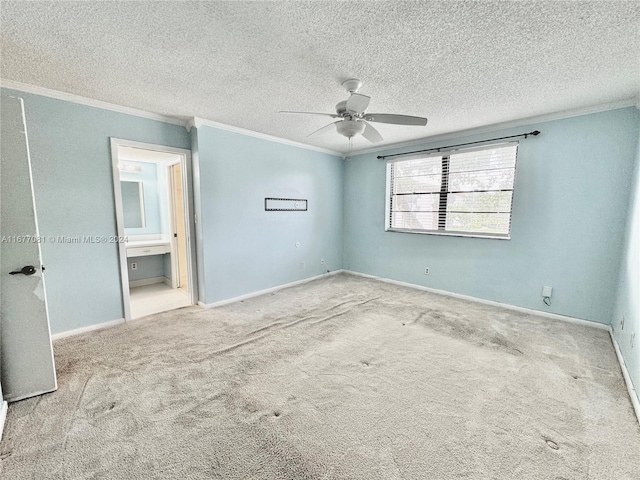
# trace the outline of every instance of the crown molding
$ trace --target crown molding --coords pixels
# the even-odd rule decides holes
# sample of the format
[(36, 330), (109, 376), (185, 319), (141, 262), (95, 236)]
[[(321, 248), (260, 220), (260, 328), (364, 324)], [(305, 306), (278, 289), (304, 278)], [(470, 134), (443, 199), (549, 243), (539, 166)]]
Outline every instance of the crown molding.
[(634, 106), (640, 109), (640, 96), (624, 100), (552, 113), (535, 116), (468, 129), (461, 130), (435, 135), (423, 137), (417, 139), (354, 151), (350, 156), (362, 155), (372, 153), (379, 153), (389, 150), (394, 150), (399, 148), (408, 147), (457, 138), (487, 133), (539, 123), (597, 113), (612, 110)]
[(337, 151), (315, 146), (270, 135), (254, 131), (209, 120), (198, 117), (193, 117), (187, 121), (186, 127), (189, 131), (192, 127), (198, 128), (205, 126), (218, 129), (240, 134), (278, 143), (328, 154), (344, 158), (344, 154)]
[(50, 89), (43, 87), (0, 78), (0, 87), (61, 100), (172, 124), (182, 126), (189, 130), (194, 127), (206, 126), (266, 140), (328, 154), (340, 157), (344, 159), (353, 156), (380, 152), (467, 136), (475, 135), (533, 124), (596, 113), (622, 108), (633, 107), (640, 109), (640, 94), (630, 99), (535, 116), (468, 129), (454, 131), (386, 145), (357, 150), (351, 154), (315, 146), (262, 133), (251, 130), (197, 117), (192, 117), (185, 119), (179, 117), (159, 114), (114, 104), (69, 93)]
[(159, 114), (114, 104), (69, 93), (50, 89), (43, 87), (0, 78), (0, 87), (84, 105), (149, 119), (182, 126), (189, 130), (193, 127), (207, 126), (275, 142), (337, 156), (344, 158), (344, 154), (337, 151), (289, 140), (274, 136), (197, 117), (191, 117), (187, 119)]
[(187, 119), (185, 126), (186, 130), (190, 132), (192, 128), (196, 128), (197, 129), (200, 125), (197, 117), (191, 117)]
[(183, 126), (186, 124), (185, 120), (176, 117), (159, 114), (114, 104), (69, 93), (50, 89), (43, 87), (4, 79), (0, 79), (0, 87), (61, 100), (102, 109), (135, 116), (163, 122)]

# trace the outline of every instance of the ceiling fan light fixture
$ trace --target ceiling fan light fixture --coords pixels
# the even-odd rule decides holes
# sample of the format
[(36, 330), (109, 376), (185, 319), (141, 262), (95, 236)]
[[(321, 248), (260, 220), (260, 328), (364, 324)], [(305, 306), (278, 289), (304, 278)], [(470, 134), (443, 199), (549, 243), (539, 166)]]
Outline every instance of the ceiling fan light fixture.
[(371, 143), (378, 143), (383, 141), (383, 137), (370, 122), (410, 126), (427, 126), (427, 118), (405, 115), (378, 113), (366, 113), (371, 97), (356, 92), (362, 87), (362, 81), (355, 79), (348, 79), (341, 84), (350, 94), (349, 98), (336, 104), (336, 114), (331, 114), (304, 112), (284, 111), (280, 113), (315, 115), (326, 116), (342, 119), (312, 132), (309, 136), (321, 134), (335, 129), (338, 133), (349, 139), (350, 151), (353, 137), (360, 134)]
[(337, 123), (336, 126), (338, 133), (348, 138), (350, 138), (356, 135), (362, 134), (365, 130), (366, 124), (363, 122), (355, 120), (344, 120)]

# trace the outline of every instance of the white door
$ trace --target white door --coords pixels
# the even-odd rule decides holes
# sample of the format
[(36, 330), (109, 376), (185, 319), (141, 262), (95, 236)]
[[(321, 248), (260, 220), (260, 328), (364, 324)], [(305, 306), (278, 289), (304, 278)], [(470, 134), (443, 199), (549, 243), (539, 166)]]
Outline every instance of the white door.
[(36, 215), (24, 108), (22, 99), (3, 94), (0, 99), (0, 242), (0, 347), (1, 381), (4, 399), (8, 401), (15, 401), (55, 390), (57, 386), (50, 331)]
[(179, 288), (186, 292), (189, 292), (187, 261), (186, 230), (184, 211), (184, 199), (183, 195), (181, 165), (179, 163), (170, 166), (170, 180), (169, 184), (171, 189), (171, 206), (173, 234), (173, 252), (175, 252), (175, 259), (174, 266), (176, 273), (176, 288)]

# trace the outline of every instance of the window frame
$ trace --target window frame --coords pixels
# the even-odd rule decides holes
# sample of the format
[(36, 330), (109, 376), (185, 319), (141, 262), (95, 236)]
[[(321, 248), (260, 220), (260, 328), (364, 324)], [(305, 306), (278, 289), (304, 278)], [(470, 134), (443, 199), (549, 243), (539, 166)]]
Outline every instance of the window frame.
[[(385, 232), (418, 234), (423, 235), (431, 235), (465, 237), (505, 240), (511, 240), (511, 229), (513, 221), (513, 210), (517, 173), (517, 165), (519, 145), (519, 141), (510, 141), (483, 145), (478, 147), (458, 148), (443, 149), (426, 154), (417, 154), (404, 156), (400, 158), (386, 159), (385, 220), (384, 218)], [(499, 147), (508, 147), (510, 146), (516, 146), (516, 152), (514, 166), (514, 176), (511, 199), (510, 211), (509, 230), (507, 234), (437, 230), (410, 229), (392, 228), (391, 223), (391, 208), (392, 198), (391, 191), (392, 187), (391, 182), (392, 173), (391, 168), (394, 163), (412, 160), (425, 159), (435, 157), (443, 157), (443, 161), (449, 162), (451, 154), (466, 153), (470, 153), (476, 151), (491, 150)], [(441, 193), (440, 201), (442, 204), (442, 194), (446, 193), (442, 189), (445, 184), (441, 179)], [(447, 170), (447, 176), (450, 174)], [(448, 176), (446, 184), (448, 184)], [(439, 211), (439, 218), (441, 214)]]

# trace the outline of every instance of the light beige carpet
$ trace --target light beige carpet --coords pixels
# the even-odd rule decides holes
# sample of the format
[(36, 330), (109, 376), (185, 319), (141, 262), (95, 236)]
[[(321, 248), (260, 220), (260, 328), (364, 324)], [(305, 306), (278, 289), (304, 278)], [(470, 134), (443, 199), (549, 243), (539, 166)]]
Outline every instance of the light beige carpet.
[(445, 297), (347, 275), (337, 275), (210, 311), (192, 307), (154, 316), (105, 330), (55, 342), (59, 391), (11, 405), (0, 452), (2, 479), (345, 479), (536, 479), (640, 479), (640, 430), (607, 332)]

